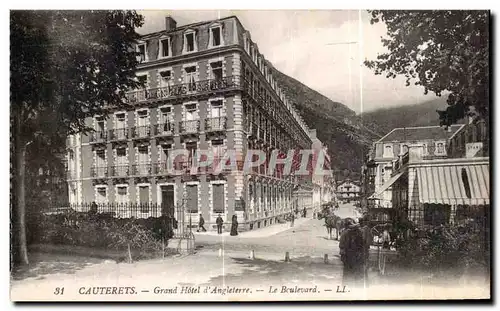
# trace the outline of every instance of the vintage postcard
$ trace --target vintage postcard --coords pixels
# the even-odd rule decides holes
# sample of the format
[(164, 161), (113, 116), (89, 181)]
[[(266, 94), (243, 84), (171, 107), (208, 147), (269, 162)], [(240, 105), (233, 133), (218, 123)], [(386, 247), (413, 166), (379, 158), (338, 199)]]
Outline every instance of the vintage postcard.
[(490, 193), (490, 15), (489, 11), (441, 10), (418, 11), (388, 10), (190, 10), (138, 11), (123, 10), (11, 10), (10, 15), (10, 155), (11, 159), (10, 220), (10, 296), (12, 301), (290, 301), (490, 299), (491, 244)]

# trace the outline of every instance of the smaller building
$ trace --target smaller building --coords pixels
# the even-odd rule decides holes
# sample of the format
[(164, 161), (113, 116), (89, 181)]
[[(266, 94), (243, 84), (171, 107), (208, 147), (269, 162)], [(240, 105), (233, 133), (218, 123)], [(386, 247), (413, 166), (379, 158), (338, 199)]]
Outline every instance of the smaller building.
[(450, 126), (446, 129), (440, 126), (409, 127), (405, 128), (396, 128), (374, 143), (362, 168), (363, 196), (366, 200), (366, 204), (368, 208), (392, 208), (392, 193), (390, 188), (383, 191), (380, 190), (386, 182), (389, 181), (393, 173), (393, 163), (407, 153), (410, 145), (418, 145), (422, 146), (422, 157), (427, 160), (448, 158), (451, 154), (450, 147), (463, 130), (465, 126), (464, 124)]
[(391, 177), (373, 196), (379, 196), (388, 190), (391, 194), (392, 220), (408, 220), (420, 227), (472, 223), (479, 228), (489, 228), (490, 210), (490, 191), (489, 158), (484, 143), (487, 138), (482, 130), (480, 135), (469, 136), (469, 132), (475, 133), (480, 123), (471, 123), (461, 128), (456, 140), (450, 139), (446, 153), (455, 157), (439, 158), (428, 158), (425, 146), (420, 143), (410, 144), (406, 153), (398, 158), (393, 164)]
[(359, 200), (361, 192), (361, 186), (354, 182), (349, 180), (345, 180), (345, 181), (339, 184), (337, 188), (337, 194), (336, 192), (337, 198), (338, 200), (349, 203), (350, 202)]

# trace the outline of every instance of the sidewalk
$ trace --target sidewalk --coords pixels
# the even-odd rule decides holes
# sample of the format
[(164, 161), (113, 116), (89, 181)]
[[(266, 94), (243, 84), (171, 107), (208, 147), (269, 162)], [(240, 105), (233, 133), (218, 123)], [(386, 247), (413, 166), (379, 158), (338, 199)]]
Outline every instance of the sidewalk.
[[(275, 224), (259, 229), (255, 229), (238, 233), (238, 237), (243, 238), (248, 238), (267, 237), (272, 236), (285, 231), (292, 229), (305, 223), (313, 218), (308, 217), (306, 218), (300, 218), (296, 219), (294, 223), (294, 227), (290, 227), (290, 222)], [(218, 234), (214, 231), (208, 231), (206, 232), (192, 232), (196, 236), (219, 236), (223, 237), (230, 236), (230, 232), (223, 232), (222, 234)]]

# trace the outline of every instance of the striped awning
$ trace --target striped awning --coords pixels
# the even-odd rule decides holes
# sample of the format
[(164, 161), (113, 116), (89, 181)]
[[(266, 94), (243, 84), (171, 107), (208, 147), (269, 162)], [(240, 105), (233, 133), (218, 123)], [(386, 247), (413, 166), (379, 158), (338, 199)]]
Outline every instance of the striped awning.
[(380, 199), (383, 192), (387, 190), (390, 186), (404, 174), (404, 171), (402, 171), (391, 177), (376, 193), (369, 197), (369, 199)]
[(489, 168), (489, 164), (468, 164), (466, 165), (454, 165), (432, 166), (418, 167), (417, 172), (419, 195), (420, 203), (428, 203), (458, 205), (485, 205), (489, 204), (490, 187)]

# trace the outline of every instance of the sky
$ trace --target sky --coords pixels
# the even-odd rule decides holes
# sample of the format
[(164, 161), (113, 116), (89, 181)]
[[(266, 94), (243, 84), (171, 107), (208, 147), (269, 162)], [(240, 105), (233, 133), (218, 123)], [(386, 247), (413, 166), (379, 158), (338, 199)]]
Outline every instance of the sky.
[(252, 41), (256, 43), (261, 53), (279, 70), (303, 83), (334, 101), (340, 102), (358, 113), (384, 108), (414, 104), (433, 99), (434, 95), (423, 95), (423, 87), (413, 86), (405, 87), (405, 78), (388, 79), (383, 75), (376, 76), (370, 69), (360, 65), (360, 61), (375, 59), (378, 54), (385, 51), (380, 38), (386, 34), (385, 25), (380, 23), (371, 25), (369, 12), (361, 11), (361, 24), (359, 10), (268, 10), (264, 11), (252, 10), (180, 10), (148, 11), (139, 11), (145, 18), (144, 25), (137, 32), (144, 34), (164, 29), (164, 17), (170, 15), (176, 20), (178, 26), (201, 21), (236, 15), (251, 34)]

